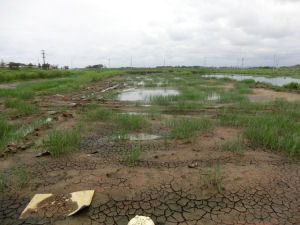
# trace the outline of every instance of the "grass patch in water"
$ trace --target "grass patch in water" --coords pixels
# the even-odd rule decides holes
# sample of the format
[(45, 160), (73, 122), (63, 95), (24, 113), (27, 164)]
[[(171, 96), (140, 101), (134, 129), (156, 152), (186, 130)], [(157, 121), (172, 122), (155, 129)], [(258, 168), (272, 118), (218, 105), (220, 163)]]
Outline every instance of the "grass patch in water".
[(156, 95), (158, 96), (151, 96), (149, 97), (149, 101), (153, 104), (164, 106), (167, 106), (173, 103), (174, 102), (175, 102), (180, 98), (179, 95), (169, 95), (165, 96), (161, 95)]

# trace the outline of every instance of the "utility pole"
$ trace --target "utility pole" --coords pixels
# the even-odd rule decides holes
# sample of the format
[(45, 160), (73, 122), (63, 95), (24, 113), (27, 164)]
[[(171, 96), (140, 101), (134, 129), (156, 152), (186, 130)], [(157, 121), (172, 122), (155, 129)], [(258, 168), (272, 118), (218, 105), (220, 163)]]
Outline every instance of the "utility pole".
[(41, 52), (43, 60), (43, 64), (45, 65), (45, 50), (41, 50)]
[(244, 58), (242, 56), (242, 68), (244, 68)]
[(131, 55), (130, 67), (132, 68), (132, 57)]
[(273, 72), (277, 67), (278, 69), (279, 63), (279, 62), (278, 58), (276, 54), (274, 54), (273, 59)]
[(111, 59), (109, 57), (108, 59), (108, 68), (110, 68), (110, 63)]

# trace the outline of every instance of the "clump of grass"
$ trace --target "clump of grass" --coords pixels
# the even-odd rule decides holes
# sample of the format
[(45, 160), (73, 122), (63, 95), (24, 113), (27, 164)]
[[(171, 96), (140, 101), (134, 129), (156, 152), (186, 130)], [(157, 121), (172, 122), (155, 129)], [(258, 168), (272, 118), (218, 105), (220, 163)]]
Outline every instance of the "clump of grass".
[(136, 165), (140, 158), (143, 151), (142, 147), (139, 145), (134, 145), (136, 144), (132, 145), (129, 151), (123, 150), (122, 154), (124, 155), (122, 157), (124, 162), (128, 162), (129, 163), (133, 166)]
[(146, 82), (144, 85), (144, 87), (157, 87), (158, 86), (157, 83), (151, 82)]
[(20, 188), (24, 188), (29, 182), (31, 178), (31, 173), (28, 167), (24, 166), (22, 167), (16, 168), (12, 168), (8, 170), (1, 172), (0, 173), (0, 190), (3, 190), (7, 188), (15, 189)]
[(203, 92), (193, 87), (186, 87), (181, 90), (182, 96), (184, 99), (191, 100), (196, 100), (205, 99), (206, 97), (206, 93)]
[(111, 91), (105, 92), (103, 95), (103, 99), (107, 99), (112, 100), (116, 99), (119, 93), (117, 90), (113, 90)]
[(5, 172), (0, 172), (0, 191), (5, 189), (7, 187), (11, 186), (11, 181), (8, 175), (9, 174), (3, 173)]
[(23, 187), (24, 187), (29, 183), (31, 176), (30, 170), (26, 167), (22, 167), (22, 168), (17, 169), (15, 173), (15, 178), (17, 186), (22, 188)]
[(249, 115), (237, 112), (229, 112), (225, 110), (218, 114), (221, 125), (228, 125), (237, 127), (244, 126), (248, 124), (250, 119), (251, 119), (251, 116)]
[(181, 100), (177, 102), (176, 103), (169, 106), (168, 109), (170, 111), (178, 113), (181, 113), (194, 110), (201, 108), (202, 104), (196, 102), (192, 102), (184, 101)]
[(56, 157), (58, 157), (64, 155), (69, 154), (75, 150), (79, 141), (81, 137), (79, 128), (75, 128), (72, 130), (52, 130), (49, 135), (48, 137), (43, 139), (43, 147), (47, 149), (51, 154), (51, 156)]
[(228, 91), (223, 91), (223, 90), (219, 92), (220, 95), (219, 102), (224, 103), (244, 102), (249, 102), (248, 96), (242, 95), (246, 92), (247, 94), (248, 90), (247, 88), (245, 92), (244, 91), (243, 89), (238, 90), (234, 89), (232, 89)]
[(113, 112), (111, 109), (103, 108), (98, 108), (97, 110), (90, 112), (84, 113), (84, 116), (86, 120), (93, 121), (101, 120), (104, 121), (108, 120), (112, 118)]
[(199, 181), (200, 181), (201, 186), (204, 185), (211, 185), (215, 187), (220, 191), (224, 189), (223, 184), (223, 180), (222, 173), (220, 165), (215, 166), (217, 167), (207, 169), (206, 174), (205, 172), (204, 176), (205, 177), (201, 176)]
[(94, 110), (100, 107), (100, 105), (94, 102), (87, 104), (86, 107), (88, 110)]
[(291, 83), (285, 85), (282, 87), (289, 89), (300, 90), (300, 84), (295, 82), (291, 82)]
[(13, 126), (7, 122), (4, 118), (0, 118), (0, 140), (4, 139), (4, 137), (8, 136), (9, 133), (13, 130), (14, 130), (14, 126)]
[(238, 82), (245, 84), (247, 84), (250, 88), (250, 86), (253, 87), (255, 86), (256, 82), (254, 79), (245, 79)]
[(242, 155), (245, 153), (245, 148), (243, 144), (242, 138), (239, 135), (238, 138), (236, 140), (230, 141), (225, 142), (222, 146), (222, 149), (226, 151), (229, 151), (235, 154)]
[(253, 93), (253, 89), (250, 88), (251, 85), (255, 86), (251, 83), (241, 82), (236, 82), (234, 86), (235, 88), (235, 92), (237, 92), (241, 95), (244, 94), (251, 94)]
[(144, 116), (140, 115), (122, 114), (117, 114), (114, 119), (118, 127), (122, 129), (131, 130), (137, 130), (148, 126), (149, 124), (149, 123), (145, 118)]
[(15, 99), (16, 100), (6, 99), (4, 103), (5, 107), (8, 108), (12, 108), (16, 109), (18, 114), (21, 115), (28, 115), (32, 114), (36, 112), (38, 108), (35, 106), (31, 104), (21, 100)]
[(212, 125), (211, 121), (206, 118), (199, 119), (187, 118), (181, 118), (179, 119), (171, 120), (168, 125), (172, 128), (170, 132), (167, 135), (171, 138), (179, 139), (195, 137), (196, 136), (198, 132), (207, 132), (212, 126)]
[(161, 111), (158, 106), (151, 106), (149, 109), (148, 113), (147, 111), (147, 116), (151, 119), (157, 119), (161, 118)]
[(254, 117), (248, 124), (248, 126), (245, 131), (245, 135), (249, 140), (252, 145), (257, 147), (260, 146), (272, 150), (280, 151), (284, 151), (288, 153), (292, 157), (300, 154), (300, 127), (299, 123), (295, 122), (295, 119), (293, 118), (293, 114), (285, 113), (270, 113)]

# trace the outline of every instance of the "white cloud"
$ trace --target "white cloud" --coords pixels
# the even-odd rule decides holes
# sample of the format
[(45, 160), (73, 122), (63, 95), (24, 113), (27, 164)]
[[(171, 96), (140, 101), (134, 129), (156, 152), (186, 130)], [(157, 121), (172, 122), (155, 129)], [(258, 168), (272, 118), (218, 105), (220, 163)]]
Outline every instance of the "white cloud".
[(40, 56), (40, 50), (45, 49), (49, 63), (64, 65), (72, 62), (74, 66), (83, 66), (96, 63), (107, 63), (107, 58), (111, 58), (111, 66), (129, 66), (131, 55), (135, 66), (149, 66), (162, 65), (164, 56), (168, 65), (203, 65), (204, 61), (211, 65), (236, 65), (239, 58), (244, 57), (249, 65), (272, 65), (273, 55), (277, 54), (282, 65), (287, 65), (300, 63), (300, 29), (300, 1), (286, 0), (214, 0), (130, 0), (126, 1), (118, 0), (103, 1), (93, 0), (45, 0), (41, 1), (33, 0), (14, 0), (6, 1), (2, 0), (0, 10), (0, 57), (7, 61), (36, 62)]

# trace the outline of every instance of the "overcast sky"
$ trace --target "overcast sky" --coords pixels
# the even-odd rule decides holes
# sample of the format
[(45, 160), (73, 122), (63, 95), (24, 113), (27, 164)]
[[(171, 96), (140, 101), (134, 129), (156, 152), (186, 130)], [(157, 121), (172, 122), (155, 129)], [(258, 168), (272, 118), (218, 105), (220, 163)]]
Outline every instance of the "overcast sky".
[(133, 0), (0, 0), (0, 58), (6, 62), (13, 61), (36, 64), (38, 60), (42, 62), (40, 50), (45, 48), (47, 60), (50, 64), (67, 65), (75, 67), (81, 67), (97, 63), (108, 64), (110, 58), (111, 67), (129, 66), (132, 57), (133, 66), (158, 66), (163, 64), (168, 65), (240, 66), (244, 57), (244, 66), (252, 66), (273, 65), (275, 54), (280, 66), (287, 65), (300, 64), (300, 0)]

